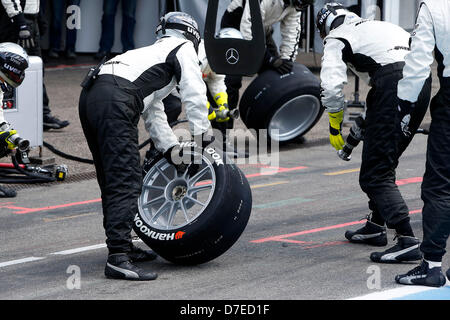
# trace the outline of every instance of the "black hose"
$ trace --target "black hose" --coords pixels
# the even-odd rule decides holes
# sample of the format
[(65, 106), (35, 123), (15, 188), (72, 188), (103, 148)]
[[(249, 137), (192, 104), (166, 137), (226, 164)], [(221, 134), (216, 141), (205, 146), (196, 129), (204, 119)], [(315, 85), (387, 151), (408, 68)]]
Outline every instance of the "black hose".
[(78, 157), (64, 153), (56, 149), (55, 147), (44, 141), (43, 144), (46, 148), (47, 148), (52, 152), (59, 156), (70, 160), (88, 164), (94, 164), (94, 161), (89, 159), (86, 159)]
[[(71, 155), (65, 153), (61, 151), (56, 149), (55, 147), (48, 143), (44, 141), (43, 144), (48, 149), (55, 154), (66, 159), (83, 163), (90, 164), (94, 164), (94, 161), (90, 159), (86, 159)], [(186, 118), (181, 120), (177, 120), (169, 124), (171, 128), (181, 123), (183, 123), (187, 122)], [(139, 150), (143, 149), (145, 147), (151, 143), (151, 139), (149, 138), (141, 144), (139, 146)]]
[[(41, 174), (29, 172), (21, 168), (15, 156), (11, 157), (14, 168), (0, 168), (0, 183), (11, 184), (32, 184), (47, 183), (56, 181), (56, 178)], [(23, 176), (17, 176), (21, 174)]]

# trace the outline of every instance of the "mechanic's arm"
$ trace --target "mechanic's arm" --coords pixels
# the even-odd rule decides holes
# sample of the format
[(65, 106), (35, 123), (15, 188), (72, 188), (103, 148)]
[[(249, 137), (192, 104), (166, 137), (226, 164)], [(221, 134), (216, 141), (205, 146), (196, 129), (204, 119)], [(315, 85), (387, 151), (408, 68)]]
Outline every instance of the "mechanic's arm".
[(280, 29), (282, 40), (280, 47), (280, 55), (282, 59), (287, 59), (291, 61), (295, 61), (298, 53), (299, 44), (301, 33), (301, 11), (292, 10), (292, 12), (283, 19), (280, 24)]
[(150, 106), (146, 107), (142, 115), (145, 123), (145, 126), (157, 150), (164, 153), (168, 150), (174, 146), (179, 144), (178, 140), (167, 121), (167, 116), (164, 110), (164, 106), (162, 101), (158, 101), (158, 102)]
[[(252, 33), (252, 23), (250, 6), (248, 1), (246, 1), (240, 26), (240, 30), (244, 39), (246, 40), (250, 40), (253, 38)], [(260, 4), (260, 9), (262, 20), (264, 27), (266, 27), (264, 22), (265, 20), (265, 16), (266, 8), (263, 6), (268, 2), (264, 1), (263, 0)]]
[(321, 80), (322, 93), (321, 94), (322, 102), (329, 115), (330, 129), (329, 127), (330, 134), (329, 136), (331, 145), (337, 150), (341, 150), (345, 143), (342, 136), (342, 126), (344, 114), (344, 109), (345, 97), (343, 93), (343, 88), (347, 81), (347, 66), (343, 59), (343, 51), (345, 48), (345, 44), (339, 40), (330, 38), (332, 39), (326, 39), (324, 46), (324, 54), (322, 60), (322, 67), (320, 76)]
[(343, 42), (339, 40), (331, 38), (326, 40), (324, 47), (324, 54), (322, 60), (322, 64), (320, 76), (322, 89), (321, 96), (322, 103), (326, 109), (327, 112), (335, 113), (344, 109), (345, 97), (343, 91), (344, 86), (347, 84), (347, 66), (342, 57), (345, 46)]
[(18, 15), (23, 12), (22, 8), (20, 4), (20, 1), (16, 0), (1, 0), (1, 2), (8, 16), (8, 17), (12, 18)]
[(210, 126), (210, 123), (208, 117), (208, 105), (206, 85), (205, 84), (202, 77), (202, 73), (199, 64), (198, 57), (191, 42), (183, 45), (177, 53), (177, 58), (181, 68), (181, 75), (179, 81), (179, 86), (182, 103), (184, 104), (187, 118), (189, 122), (190, 130), (193, 136), (201, 135), (207, 132)]
[(431, 65), (434, 61), (433, 52), (435, 48), (435, 39), (433, 23), (433, 19), (427, 6), (423, 3), (420, 9), (417, 20), (416, 27), (411, 38), (411, 51), (405, 58), (405, 66), (403, 70), (403, 79), (399, 81), (398, 88), (398, 98), (412, 103), (416, 102), (426, 80), (430, 76), (431, 70)]

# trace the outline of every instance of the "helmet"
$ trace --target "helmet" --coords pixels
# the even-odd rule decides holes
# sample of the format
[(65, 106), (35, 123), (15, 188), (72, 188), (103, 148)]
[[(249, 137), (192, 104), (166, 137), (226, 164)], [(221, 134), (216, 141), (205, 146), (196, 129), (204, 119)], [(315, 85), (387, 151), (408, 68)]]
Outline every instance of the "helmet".
[(316, 0), (283, 0), (285, 4), (285, 7), (290, 6), (294, 7), (297, 11), (301, 11), (305, 9), (310, 5), (313, 5), (315, 1)]
[[(333, 25), (337, 18), (344, 17), (350, 13), (350, 11), (340, 3), (336, 3), (328, 3), (318, 12), (316, 24), (322, 38), (325, 38), (333, 28), (338, 27), (335, 25)], [(342, 21), (343, 23), (343, 18)]]
[(195, 21), (193, 17), (186, 13), (182, 12), (171, 12), (161, 17), (160, 22), (156, 29), (157, 39), (161, 38), (165, 36), (171, 36), (183, 38), (188, 40), (192, 42), (194, 46), (196, 51), (198, 52), (198, 48), (201, 41), (201, 38), (197, 22)]
[(224, 28), (220, 30), (218, 36), (220, 38), (229, 38), (240, 39), (244, 39), (242, 34), (238, 29), (232, 28)]
[(25, 77), (25, 71), (28, 67), (29, 63), (29, 59), (27, 54), (23, 48), (16, 44), (7, 42), (0, 44), (0, 78), (3, 80), (9, 85), (15, 88), (19, 86), (23, 81)]

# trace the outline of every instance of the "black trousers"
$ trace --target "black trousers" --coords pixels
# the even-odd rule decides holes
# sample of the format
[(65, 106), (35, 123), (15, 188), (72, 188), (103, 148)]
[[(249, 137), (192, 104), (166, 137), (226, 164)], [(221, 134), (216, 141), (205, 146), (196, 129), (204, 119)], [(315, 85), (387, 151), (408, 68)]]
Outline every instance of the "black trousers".
[(440, 262), (446, 251), (445, 250), (450, 231), (450, 79), (446, 78), (441, 83), (441, 88), (437, 95), (433, 98), (430, 108), (432, 119), (430, 129), (430, 134), (428, 138), (426, 169), (422, 185), (422, 199), (424, 202), (423, 213), (423, 241), (421, 245), (421, 250), (424, 254), (425, 260)]
[[(396, 184), (396, 175), (395, 171), (398, 165), (399, 158), (414, 137), (407, 138), (401, 133), (400, 124), (401, 120), (398, 110), (397, 85), (402, 76), (403, 62), (383, 67), (372, 78), (372, 88), (367, 95), (366, 129), (363, 146), (361, 170), (359, 180), (361, 188), (367, 195), (369, 199), (369, 208), (373, 213), (372, 220), (385, 221), (388, 228), (394, 228), (398, 225), (409, 221), (409, 210)], [(431, 78), (429, 78), (424, 87), (416, 107), (411, 117), (410, 128), (412, 132), (416, 132), (425, 115), (428, 106), (431, 88)]]
[(104, 219), (103, 223), (107, 239), (106, 241), (110, 254), (129, 252), (132, 244), (131, 234), (133, 219), (138, 209), (137, 201), (142, 189), (142, 173), (138, 143), (138, 125), (142, 101), (132, 90), (124, 89), (132, 83), (117, 77), (115, 81), (112, 76), (100, 76), (89, 90), (83, 89), (81, 93), (79, 105), (79, 114), (82, 127), (95, 163), (98, 183), (100, 187)]

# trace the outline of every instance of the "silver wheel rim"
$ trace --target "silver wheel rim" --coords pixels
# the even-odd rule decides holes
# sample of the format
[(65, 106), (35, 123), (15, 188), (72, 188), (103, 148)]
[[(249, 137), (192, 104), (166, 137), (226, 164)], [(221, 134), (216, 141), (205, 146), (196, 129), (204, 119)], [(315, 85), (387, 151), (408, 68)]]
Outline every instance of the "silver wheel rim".
[(187, 225), (199, 217), (204, 211), (209, 204), (214, 193), (216, 177), (213, 166), (209, 159), (202, 155), (202, 163), (196, 173), (189, 178), (188, 169), (183, 173), (177, 173), (175, 167), (171, 165), (164, 158), (157, 162), (148, 172), (144, 178), (142, 192), (139, 198), (138, 203), (139, 212), (142, 219), (154, 229), (163, 230), (172, 230), (180, 228)]
[[(290, 100), (281, 106), (273, 116), (271, 119), (268, 127), (269, 133), (272, 139), (278, 141), (288, 141), (297, 137), (305, 133), (313, 124), (320, 112), (320, 102), (318, 98), (312, 95), (301, 95)], [(278, 130), (278, 134), (277, 131), (272, 132), (272, 130)]]

